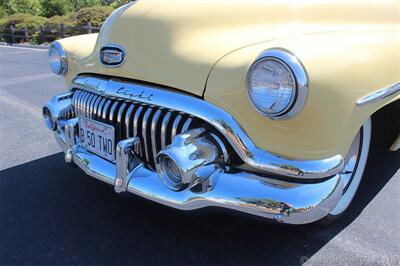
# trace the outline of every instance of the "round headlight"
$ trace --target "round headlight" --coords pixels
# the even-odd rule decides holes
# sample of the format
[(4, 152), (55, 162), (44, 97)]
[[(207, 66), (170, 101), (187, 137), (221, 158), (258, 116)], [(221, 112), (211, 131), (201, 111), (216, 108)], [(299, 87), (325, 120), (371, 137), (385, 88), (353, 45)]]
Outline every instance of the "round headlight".
[(287, 119), (297, 114), (304, 106), (307, 96), (308, 89), (307, 86), (307, 76), (305, 70), (295, 56), (283, 50), (266, 50), (255, 62), (250, 69), (247, 82), (249, 98), (256, 109), (264, 115), (272, 119)]
[(53, 73), (60, 75), (60, 74), (65, 75), (67, 72), (68, 68), (66, 55), (64, 50), (61, 44), (57, 41), (56, 41), (51, 44), (51, 45), (48, 52), (48, 61), (51, 69)]

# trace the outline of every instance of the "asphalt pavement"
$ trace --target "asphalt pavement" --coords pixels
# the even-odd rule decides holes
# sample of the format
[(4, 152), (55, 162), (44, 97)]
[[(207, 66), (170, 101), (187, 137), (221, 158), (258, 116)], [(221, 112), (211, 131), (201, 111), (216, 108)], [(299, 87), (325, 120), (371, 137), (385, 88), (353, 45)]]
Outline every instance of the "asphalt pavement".
[(365, 264), (400, 265), (400, 152), (377, 151), (370, 156), (366, 176), (362, 182), (360, 190), (346, 216), (334, 224), (324, 226), (317, 224), (294, 226), (272, 224), (236, 214), (215, 209), (191, 212), (182, 212), (136, 197), (121, 197), (115, 194), (112, 187), (85, 175), (80, 169), (66, 165), (63, 156), (52, 135), (45, 127), (41, 117), (41, 106), (55, 94), (66, 90), (63, 79), (50, 73), (46, 50), (0, 47), (0, 265), (118, 265), (122, 264), (189, 265), (206, 264), (243, 265), (290, 264), (358, 265)]

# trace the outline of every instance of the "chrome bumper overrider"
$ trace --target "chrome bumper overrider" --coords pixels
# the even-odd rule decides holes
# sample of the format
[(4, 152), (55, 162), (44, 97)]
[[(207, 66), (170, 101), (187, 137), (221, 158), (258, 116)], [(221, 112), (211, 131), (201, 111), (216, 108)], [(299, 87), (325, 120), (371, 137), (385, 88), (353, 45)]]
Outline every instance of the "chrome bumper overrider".
[[(129, 192), (162, 204), (182, 210), (192, 210), (211, 206), (227, 208), (289, 224), (303, 224), (312, 222), (320, 219), (327, 215), (336, 205), (341, 196), (343, 189), (343, 184), (339, 174), (323, 179), (315, 179), (316, 183), (296, 181), (285, 181), (258, 175), (248, 172), (242, 172), (228, 173), (221, 169), (215, 172), (203, 183), (200, 191), (188, 188), (181, 191), (174, 191), (165, 186), (156, 172), (148, 169), (134, 159), (130, 150), (138, 139), (133, 138), (120, 141), (117, 145), (115, 163), (110, 162), (80, 147), (75, 135), (78, 124), (78, 118), (63, 119), (65, 113), (69, 111), (67, 101), (61, 96), (57, 96), (43, 109), (51, 112), (53, 116), (49, 119), (49, 114), (44, 111), (47, 127), (55, 129), (54, 133), (57, 141), (64, 152), (66, 162), (74, 162), (89, 175), (114, 186), (116, 192)], [(55, 126), (50, 125), (55, 122)]]

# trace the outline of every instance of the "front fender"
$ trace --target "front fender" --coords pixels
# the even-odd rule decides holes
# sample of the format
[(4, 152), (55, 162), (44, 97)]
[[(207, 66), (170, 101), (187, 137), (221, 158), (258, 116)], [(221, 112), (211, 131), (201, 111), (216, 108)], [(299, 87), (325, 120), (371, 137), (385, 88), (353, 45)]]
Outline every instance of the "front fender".
[[(400, 99), (398, 92), (378, 102), (362, 105), (356, 105), (357, 100), (377, 90), (399, 81), (400, 57), (400, 34), (394, 30), (381, 32), (372, 31), (361, 33), (348, 32), (301, 35), (290, 38), (266, 42), (240, 49), (229, 54), (219, 60), (210, 73), (205, 92), (205, 99), (232, 114), (245, 130), (258, 147), (279, 155), (291, 158), (304, 159), (317, 159), (326, 158), (339, 154), (344, 157), (354, 137), (364, 121), (376, 111), (389, 103)], [(278, 47), (282, 47), (294, 53), (304, 65), (308, 73), (309, 79), (309, 93), (305, 108), (295, 117), (288, 120), (270, 120), (259, 114), (250, 104), (245, 83), (248, 70), (254, 61), (262, 51)]]
[(93, 55), (95, 46), (98, 38), (98, 32), (93, 34), (87, 34), (70, 37), (59, 40), (57, 41), (60, 42), (66, 53), (68, 65), (68, 71), (66, 75), (65, 74), (65, 79), (67, 84), (77, 75), (78, 69), (82, 68), (82, 62), (85, 62), (85, 60)]

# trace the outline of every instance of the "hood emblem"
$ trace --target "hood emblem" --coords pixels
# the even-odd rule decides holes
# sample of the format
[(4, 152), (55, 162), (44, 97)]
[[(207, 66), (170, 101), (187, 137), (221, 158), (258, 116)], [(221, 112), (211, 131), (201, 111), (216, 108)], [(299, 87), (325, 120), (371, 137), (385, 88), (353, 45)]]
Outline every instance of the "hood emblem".
[(120, 47), (114, 45), (110, 45), (102, 48), (101, 47), (100, 54), (100, 61), (105, 65), (111, 67), (116, 67), (121, 65), (125, 60), (125, 54), (124, 50)]

